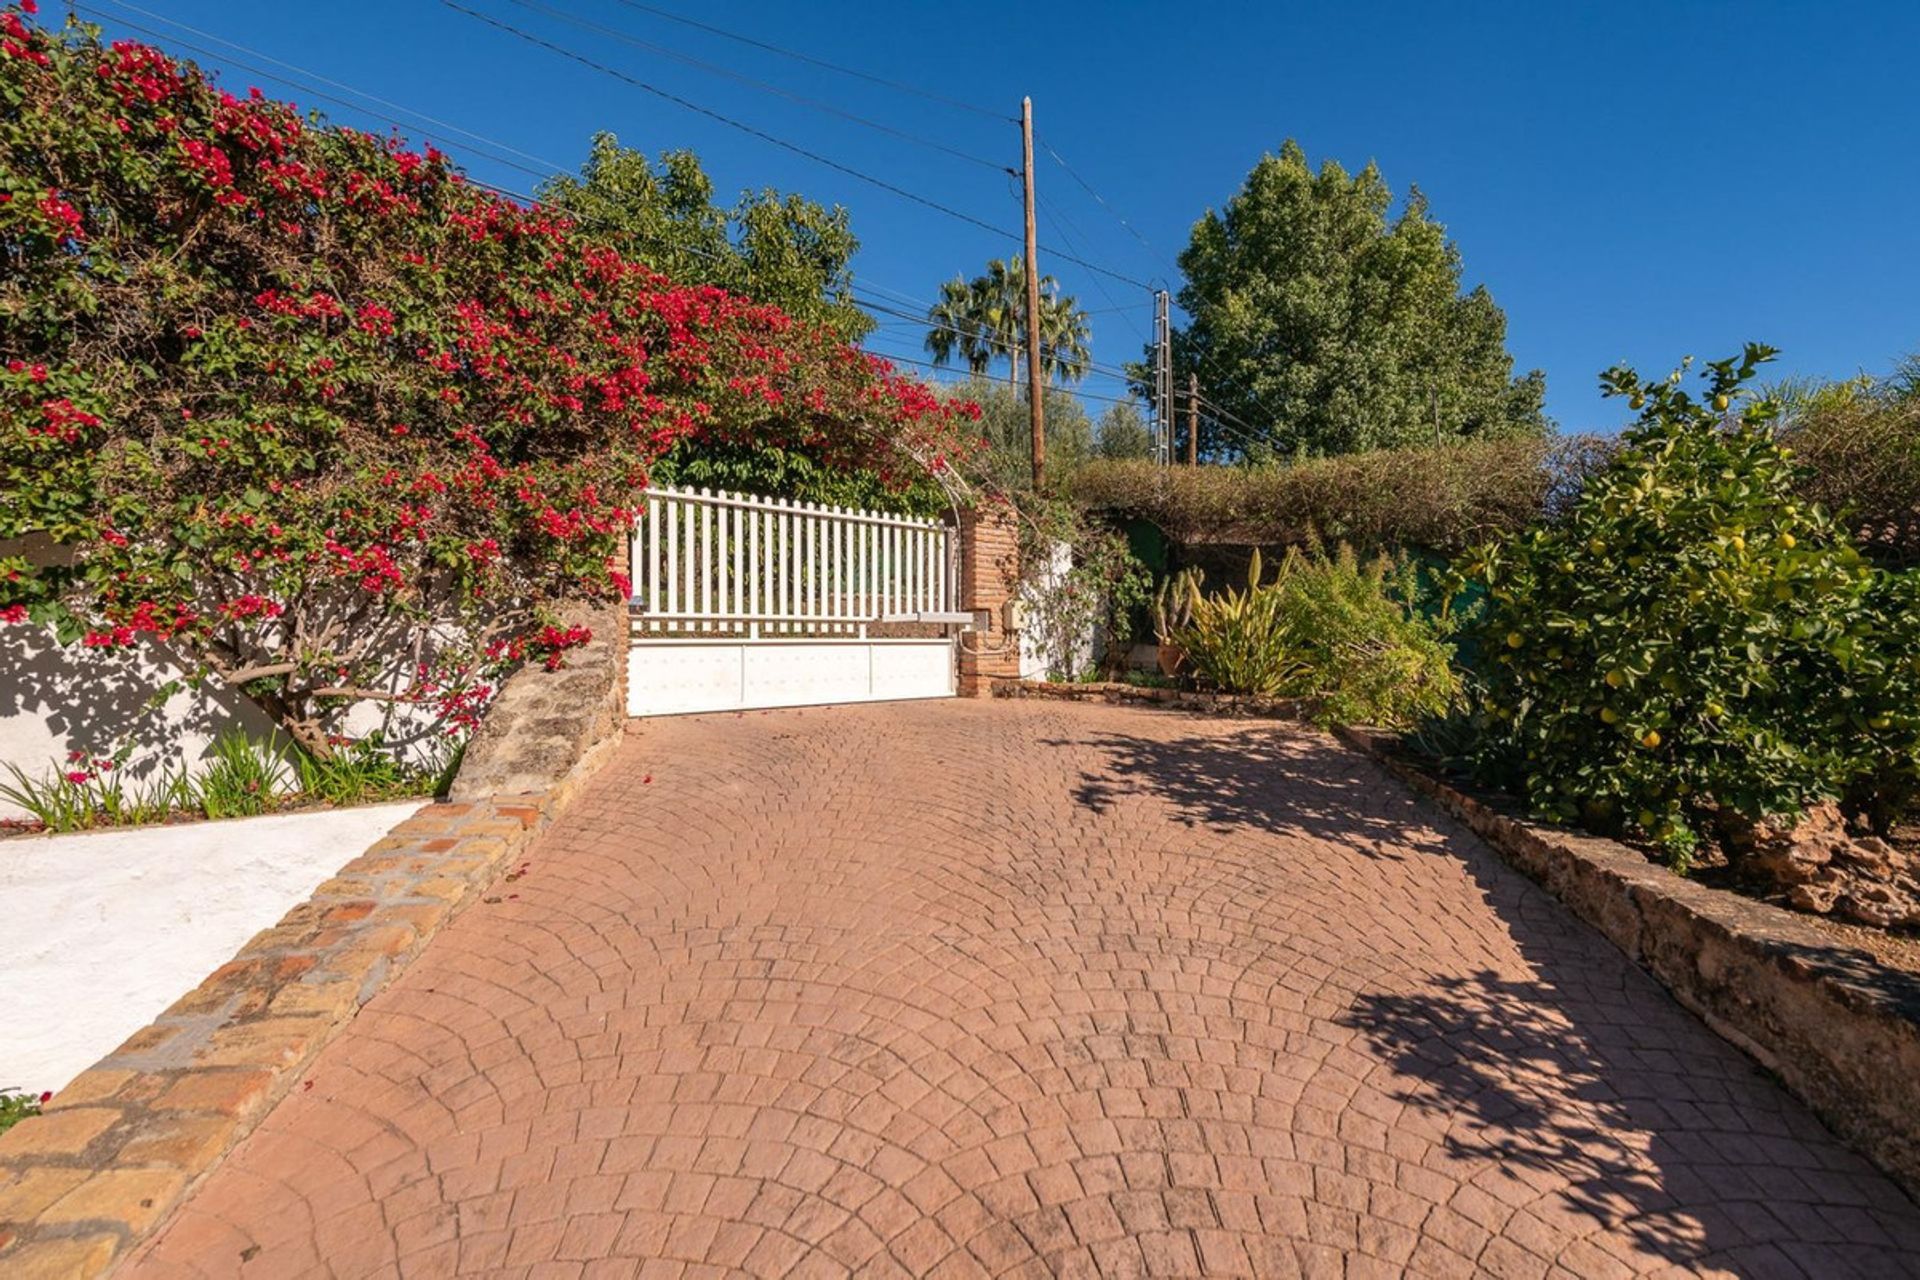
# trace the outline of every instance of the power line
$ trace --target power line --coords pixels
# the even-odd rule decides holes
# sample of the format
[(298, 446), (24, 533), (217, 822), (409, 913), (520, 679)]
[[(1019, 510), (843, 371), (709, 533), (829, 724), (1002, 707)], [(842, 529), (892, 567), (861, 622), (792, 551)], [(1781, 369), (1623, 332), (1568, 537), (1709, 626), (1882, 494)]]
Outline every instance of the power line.
[(1159, 251), (1089, 183), (1045, 140), (1041, 139), (1040, 144), (1061, 168), (1097, 202), (1105, 209), (1144, 247), (1158, 260), (1160, 256)]
[(946, 96), (908, 83), (889, 79), (856, 68), (848, 67), (690, 18), (635, 0), (617, 0), (626, 7), (804, 63), (1002, 122), (1018, 122), (1004, 113)]
[[(259, 67), (168, 33), (160, 32), (120, 16), (95, 9), (95, 15), (131, 30), (191, 51), (272, 82), (292, 87), (312, 99), (326, 102), (414, 133), (425, 140), (446, 143), (455, 148), (460, 146), (449, 138), (422, 130), (417, 125), (325, 92), (294, 78)], [(169, 18), (159, 17), (161, 21), (190, 30), (224, 45), (302, 73), (373, 101), (380, 102), (417, 119), (431, 121), (470, 140), (468, 148), (490, 162), (542, 179), (554, 176), (563, 171), (552, 162), (533, 156), (526, 157), (550, 168), (537, 169), (491, 154), (471, 144), (477, 142), (519, 155), (527, 155), (507, 145), (449, 124), (443, 124), (424, 114), (338, 83), (210, 34), (187, 28)], [(74, 8), (84, 11), (89, 7), (87, 3), (75, 3)], [(106, 0), (121, 7), (130, 8), (119, 0)]]
[[(444, 6), (511, 35), (674, 104), (895, 195), (995, 235), (1018, 241), (1020, 237), (1005, 229), (913, 191), (840, 162), (737, 119), (642, 80), (533, 33), (452, 0), (440, 0)], [(1144, 282), (1074, 255), (1049, 249), (1051, 255), (1142, 288), (1149, 287)]]
[(997, 235), (1012, 234), (983, 220), (837, 161), (601, 63), (556, 43), (451, 0), (440, 0), (443, 5), (529, 43), (744, 133), (891, 193)]
[(1017, 171), (1003, 164), (841, 108), (836, 105), (790, 91), (782, 87), (662, 45), (643, 40), (621, 30), (582, 18), (536, 0), (511, 0), (517, 5), (633, 46), (835, 116), (877, 131), (998, 172), (1017, 175)]
[[(1045, 196), (1037, 196), (1041, 207), (1053, 222), (1070, 249), (1078, 252), (1078, 248), (1070, 234), (1071, 223)], [(1096, 275), (1092, 281), (1095, 287), (1110, 304), (1113, 311), (1123, 310), (1101, 279)], [(1127, 320), (1144, 341), (1146, 336), (1139, 327), (1136, 318), (1128, 313)]]
[[(962, 376), (957, 370), (919, 358), (882, 351), (870, 351), (869, 353), (885, 360), (913, 365), (930, 370), (952, 374), (958, 379)], [(1139, 405), (1137, 397), (1114, 397), (1054, 385), (1050, 388), (1065, 394), (1105, 403)], [(985, 376), (968, 373), (964, 380)], [(988, 381), (999, 383), (999, 378), (989, 378)]]
[[(533, 168), (480, 150), (485, 159), (542, 180), (565, 174), (564, 168), (554, 162), (384, 98), (220, 36), (120, 0), (104, 0), (110, 5), (159, 21), (207, 40), (414, 118), (428, 122), (476, 143), (524, 157), (545, 168)], [(234, 68), (291, 87), (313, 99), (326, 102), (402, 129), (418, 130), (407, 121), (323, 91), (302, 80), (280, 74), (101, 10), (98, 15), (132, 30), (218, 60)], [(857, 306), (912, 322), (916, 327), (945, 329), (957, 334), (963, 331), (931, 320), (926, 313), (931, 303), (869, 281), (851, 285), (847, 295)], [(467, 175), (468, 184), (533, 207), (542, 203), (536, 196)], [(1100, 375), (1127, 381), (1127, 371), (1088, 360), (1071, 362), (1087, 376)], [(722, 255), (687, 243), (672, 249), (721, 263), (728, 260)], [(885, 302), (857, 296), (862, 291), (883, 295), (921, 310), (907, 313)], [(591, 225), (611, 226), (578, 211), (565, 209), (567, 216)], [(442, 141), (446, 139), (423, 133), (422, 137)]]
[[(1018, 334), (996, 329), (981, 328), (972, 330), (936, 320), (928, 315), (916, 315), (876, 301), (855, 296), (856, 303), (873, 311), (912, 323), (923, 330), (937, 330), (960, 336), (979, 335), (1010, 341)], [(1071, 358), (1061, 361), (1076, 368), (1102, 373), (1113, 378), (1131, 381), (1131, 375), (1122, 367), (1100, 364), (1090, 359)], [(1059, 353), (1058, 345), (1042, 341), (1042, 351)]]
[[(553, 169), (559, 168), (550, 161), (420, 112), (326, 77), (169, 17), (121, 0), (105, 0), (115, 7), (158, 21), (250, 56), (298, 73), (318, 82), (354, 95), (447, 131)], [(130, 27), (162, 39), (178, 39), (127, 23)], [(198, 49), (210, 57), (223, 56)], [(269, 74), (256, 70), (255, 74)]]

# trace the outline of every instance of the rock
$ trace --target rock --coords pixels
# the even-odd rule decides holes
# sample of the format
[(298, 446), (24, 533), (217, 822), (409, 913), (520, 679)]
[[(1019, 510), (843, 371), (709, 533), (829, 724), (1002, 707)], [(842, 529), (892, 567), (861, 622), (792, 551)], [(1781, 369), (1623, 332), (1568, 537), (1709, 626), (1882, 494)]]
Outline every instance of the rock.
[(1827, 804), (1810, 809), (1797, 823), (1773, 818), (1751, 823), (1723, 809), (1716, 817), (1723, 843), (1736, 870), (1781, 892), (1788, 903), (1797, 909), (1883, 928), (1920, 923), (1920, 867), (1913, 856), (1874, 836), (1854, 836), (1837, 805)]
[(1839, 896), (1840, 884), (1833, 882), (1817, 884), (1795, 884), (1787, 892), (1787, 902), (1798, 910), (1825, 915), (1832, 911)]

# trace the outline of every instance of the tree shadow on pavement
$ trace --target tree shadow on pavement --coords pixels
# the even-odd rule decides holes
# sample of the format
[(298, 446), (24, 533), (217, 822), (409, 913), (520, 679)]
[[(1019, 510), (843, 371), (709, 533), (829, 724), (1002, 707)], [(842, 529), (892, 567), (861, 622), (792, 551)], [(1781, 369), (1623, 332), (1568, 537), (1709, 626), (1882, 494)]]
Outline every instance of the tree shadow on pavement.
[(1433, 835), (1428, 825), (1418, 817), (1416, 801), (1369, 761), (1301, 728), (1263, 723), (1222, 734), (1216, 732), (1168, 737), (1101, 732), (1077, 738), (1043, 740), (1042, 745), (1092, 749), (1104, 758), (1104, 767), (1085, 772), (1072, 794), (1077, 805), (1104, 814), (1134, 799), (1149, 799), (1172, 808), (1176, 820), (1226, 835), (1243, 829), (1340, 843), (1369, 858), (1399, 861)]
[(1509, 916), (1534, 975), (1512, 978), (1486, 969), (1463, 976), (1432, 975), (1419, 992), (1363, 992), (1341, 1022), (1359, 1032), (1400, 1081), (1395, 1099), (1447, 1124), (1443, 1143), (1449, 1155), (1471, 1163), (1495, 1162), (1534, 1186), (1551, 1189), (1573, 1223), (1630, 1240), (1646, 1262), (1726, 1267), (1741, 1275), (1912, 1275), (1920, 1264), (1920, 1212), (1886, 1179), (1851, 1152), (1749, 1061), (1701, 1026), (1585, 927), (1570, 920), (1557, 937)]
[(1717, 1037), (1615, 948), (1460, 826), (1435, 812), (1370, 762), (1317, 734), (1270, 723), (1228, 731), (1190, 721), (1196, 731), (1153, 734), (1093, 732), (1044, 744), (1095, 750), (1103, 760), (1083, 772), (1072, 792), (1075, 803), (1099, 814), (1150, 801), (1194, 828), (1310, 837), (1407, 867), (1430, 856), (1464, 867), (1518, 954), (1496, 971), (1417, 938), (1394, 978), (1356, 994), (1341, 1023), (1356, 1034), (1356, 1047), (1392, 1072), (1381, 1084), (1412, 1111), (1406, 1123), (1427, 1128), (1468, 1178), (1498, 1167), (1535, 1190), (1528, 1194), (1569, 1245), (1583, 1236), (1633, 1248), (1632, 1269), (1721, 1267), (1740, 1275), (1920, 1275), (1920, 1210), (1736, 1049)]

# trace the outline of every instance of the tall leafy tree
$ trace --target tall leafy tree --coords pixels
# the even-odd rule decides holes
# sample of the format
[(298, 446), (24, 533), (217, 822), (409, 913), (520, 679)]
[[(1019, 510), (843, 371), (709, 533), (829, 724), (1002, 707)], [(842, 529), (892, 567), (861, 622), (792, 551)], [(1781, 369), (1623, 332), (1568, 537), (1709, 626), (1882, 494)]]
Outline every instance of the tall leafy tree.
[(693, 151), (665, 150), (656, 163), (642, 152), (621, 146), (614, 133), (598, 133), (578, 177), (560, 175), (540, 185), (538, 199), (576, 217), (597, 237), (680, 282), (712, 284), (782, 309), (797, 319), (822, 324), (844, 340), (858, 340), (873, 328), (872, 320), (852, 301), (850, 260), (858, 248), (846, 210), (770, 189), (745, 192), (729, 210), (714, 203), (714, 187)]
[(1135, 403), (1128, 401), (1110, 404), (1098, 419), (1095, 429), (1094, 451), (1097, 456), (1108, 459), (1143, 459), (1152, 455), (1153, 437), (1142, 412)]
[[(1462, 292), (1462, 256), (1415, 187), (1394, 217), (1393, 196), (1375, 164), (1351, 175), (1331, 159), (1314, 171), (1300, 145), (1289, 139), (1278, 153), (1263, 156), (1222, 211), (1210, 210), (1196, 225), (1179, 263), (1187, 279), (1177, 298), (1191, 322), (1172, 336), (1177, 384), (1196, 372), (1207, 397), (1235, 419), (1259, 428), (1280, 454), (1339, 454), (1434, 440), (1544, 432), (1544, 376), (1538, 369), (1516, 378), (1506, 344), (1506, 318), (1483, 285)], [(1207, 423), (1201, 449), (1211, 454), (1234, 454), (1246, 446)]]
[[(977, 377), (946, 390), (950, 403), (975, 403), (980, 415), (972, 426), (987, 447), (972, 458), (969, 468), (974, 477), (1006, 492), (1021, 491), (1031, 488), (1030, 419), (1025, 386), (1011, 387), (999, 380)], [(1094, 424), (1074, 393), (1051, 385), (1043, 389), (1048, 470), (1051, 476), (1066, 475), (1084, 463), (1094, 451)]]
[[(997, 358), (1007, 360), (1009, 384), (1018, 384), (1026, 347), (1026, 279), (1024, 258), (990, 260), (985, 273), (970, 280), (958, 276), (942, 285), (940, 299), (929, 309), (926, 348), (936, 364), (965, 363), (971, 373), (983, 374)], [(1090, 327), (1086, 313), (1072, 296), (1061, 293), (1057, 279), (1045, 274), (1040, 279), (1039, 337), (1044, 378), (1077, 381), (1085, 375), (1089, 359)]]

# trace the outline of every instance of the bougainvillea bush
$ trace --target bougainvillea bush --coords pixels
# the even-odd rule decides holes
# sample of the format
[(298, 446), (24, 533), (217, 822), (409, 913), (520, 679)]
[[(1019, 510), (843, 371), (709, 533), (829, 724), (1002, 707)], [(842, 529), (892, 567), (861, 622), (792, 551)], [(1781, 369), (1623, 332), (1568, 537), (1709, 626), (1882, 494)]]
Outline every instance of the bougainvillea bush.
[(651, 462), (682, 440), (799, 449), (825, 466), (865, 467), (905, 482), (946, 465), (967, 414), (822, 331), (711, 287), (679, 287), (552, 212), (499, 199), (468, 184), (442, 154), (320, 122), (281, 102), (223, 92), (191, 65), (134, 42), (102, 46), (94, 29), (44, 30), (24, 0), (0, 12), (0, 620), (50, 624), (65, 641), (104, 649), (163, 641), (196, 669), (244, 690), (312, 754), (326, 756), (341, 708), (363, 697), (433, 699), (453, 722), (471, 721), (500, 663), (557, 654), (586, 635), (552, 624), (549, 606), (568, 597), (623, 595), (624, 537)]
[(1590, 479), (1563, 520), (1536, 526), (1486, 550), (1472, 568), (1490, 598), (1478, 640), (1486, 680), (1479, 762), (1493, 779), (1522, 793), (1548, 816), (1651, 839), (1684, 864), (1704, 835), (1724, 819), (1791, 818), (1818, 804), (1845, 799), (1882, 821), (1912, 793), (1920, 752), (1920, 579), (1870, 566), (1838, 520), (1800, 494), (1800, 468), (1771, 430), (1774, 404), (1742, 389), (1772, 350), (1753, 345), (1738, 359), (1709, 364), (1699, 396), (1684, 389), (1682, 374), (1649, 384), (1624, 367), (1609, 371), (1603, 384), (1643, 413), (1605, 469)]

